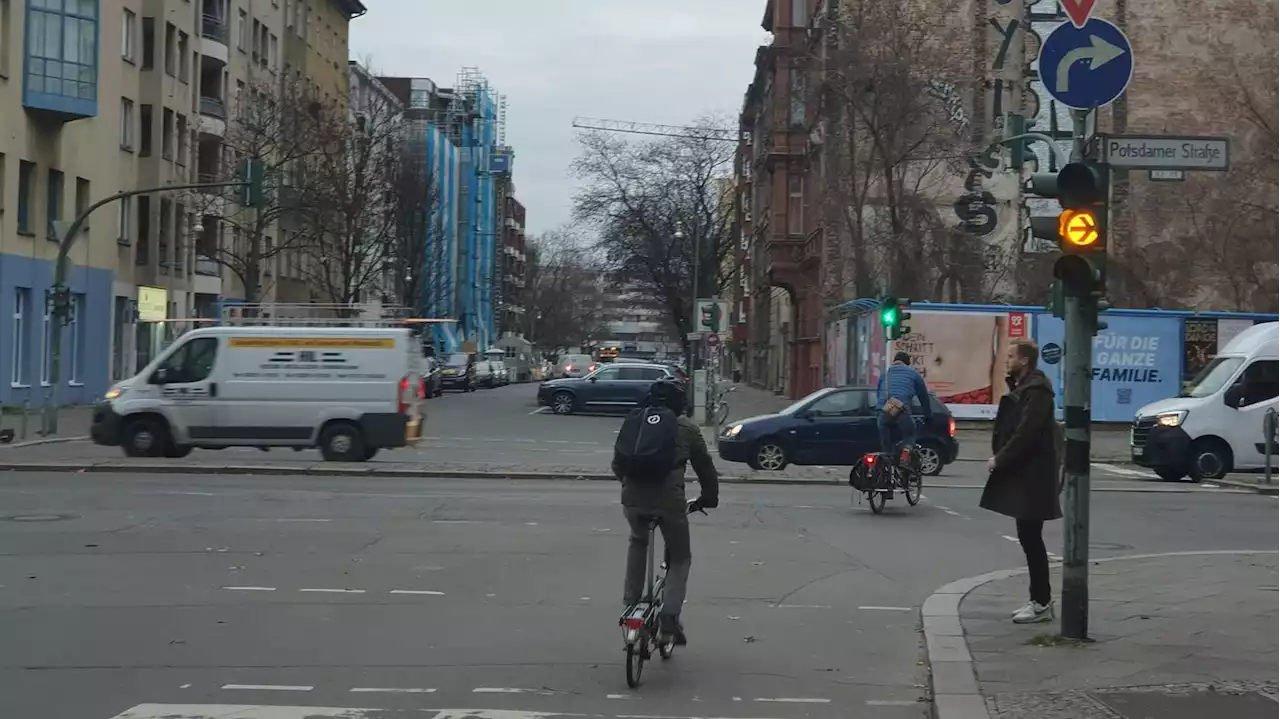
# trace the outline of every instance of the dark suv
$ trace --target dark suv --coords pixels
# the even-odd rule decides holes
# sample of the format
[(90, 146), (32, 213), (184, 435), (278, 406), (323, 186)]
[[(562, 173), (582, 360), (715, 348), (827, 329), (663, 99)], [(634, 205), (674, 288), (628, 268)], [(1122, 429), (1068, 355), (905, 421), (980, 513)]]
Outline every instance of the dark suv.
[(537, 397), (539, 405), (550, 406), (556, 414), (568, 415), (581, 410), (606, 411), (632, 408), (642, 404), (652, 384), (659, 379), (681, 380), (671, 368), (656, 364), (622, 363), (610, 363), (600, 367), (585, 377), (556, 379), (543, 382), (538, 388)]
[[(852, 466), (863, 456), (880, 450), (877, 423), (876, 389), (871, 387), (847, 386), (818, 390), (777, 413), (733, 421), (726, 424), (718, 439), (719, 456), (728, 461), (746, 463), (754, 469), (781, 470), (789, 463), (800, 465)], [(944, 404), (931, 394), (932, 422), (925, 423), (919, 401), (913, 398), (911, 410), (917, 424), (917, 444), (923, 473), (937, 475), (945, 465), (955, 461), (958, 453), (954, 418)]]
[(444, 356), (441, 365), (441, 372), (442, 388), (447, 389), (455, 389), (467, 392), (476, 391), (476, 359), (474, 354), (463, 352), (449, 353)]

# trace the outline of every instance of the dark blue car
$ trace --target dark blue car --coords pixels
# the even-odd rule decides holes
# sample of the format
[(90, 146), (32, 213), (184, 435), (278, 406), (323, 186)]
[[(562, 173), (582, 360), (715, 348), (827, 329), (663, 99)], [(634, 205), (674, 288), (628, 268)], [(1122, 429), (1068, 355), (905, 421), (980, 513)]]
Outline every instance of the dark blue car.
[[(727, 424), (718, 439), (719, 456), (727, 461), (748, 463), (753, 469), (781, 470), (789, 464), (806, 465), (851, 466), (867, 454), (879, 451), (876, 393), (873, 387), (846, 386), (819, 390), (777, 413), (734, 421)], [(931, 394), (933, 420), (926, 425), (918, 399), (912, 399), (912, 412), (918, 427), (917, 444), (924, 473), (936, 476), (945, 465), (954, 461), (958, 453), (954, 419), (948, 409)]]
[(644, 400), (652, 384), (659, 379), (672, 379), (680, 382), (680, 376), (671, 368), (663, 365), (632, 363), (607, 363), (586, 376), (578, 378), (568, 377), (546, 381), (538, 386), (537, 399), (539, 404), (550, 407), (556, 414), (567, 415), (579, 411), (604, 411), (629, 409), (640, 405)]

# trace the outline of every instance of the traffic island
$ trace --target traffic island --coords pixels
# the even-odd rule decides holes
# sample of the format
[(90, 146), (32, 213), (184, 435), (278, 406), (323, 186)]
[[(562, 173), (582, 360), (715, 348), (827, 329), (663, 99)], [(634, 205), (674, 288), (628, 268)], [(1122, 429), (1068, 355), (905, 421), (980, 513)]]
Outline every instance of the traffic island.
[[(1090, 641), (1060, 639), (1057, 623), (1013, 625), (1010, 614), (1027, 598), (1025, 569), (997, 572), (952, 583), (928, 599), (922, 611), (937, 719), (1189, 719), (1215, 716), (1236, 719), (1272, 719), (1277, 714), (1277, 555), (1274, 550), (1193, 552), (1100, 559), (1090, 562)], [(1061, 589), (1061, 567), (1053, 568), (1054, 589)]]

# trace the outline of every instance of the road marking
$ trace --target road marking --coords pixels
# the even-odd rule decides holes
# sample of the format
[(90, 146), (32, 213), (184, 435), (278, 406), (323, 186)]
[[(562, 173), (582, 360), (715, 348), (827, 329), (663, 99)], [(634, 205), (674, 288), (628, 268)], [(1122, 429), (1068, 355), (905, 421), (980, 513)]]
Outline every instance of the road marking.
[(792, 609), (830, 609), (831, 605), (817, 605), (795, 604), (787, 604), (783, 605), (774, 605), (775, 608)]
[(250, 586), (227, 586), (222, 588), (223, 590), (234, 591), (260, 591), (269, 592), (276, 591), (276, 588), (272, 587)]
[(548, 408), (544, 407), (539, 408), (534, 410), (528, 413), (530, 416), (535, 415), (542, 414)]
[(276, 518), (275, 521), (286, 522), (331, 522), (331, 519), (323, 518)]
[(832, 700), (823, 698), (755, 698), (754, 702), (775, 703), (789, 703), (812, 704), (828, 704)]
[(606, 699), (616, 700), (621, 699), (625, 699), (630, 698), (630, 695), (616, 694), (607, 694)]
[(180, 689), (186, 689), (191, 687), (192, 685), (191, 683), (187, 683), (180, 686)]
[(358, 687), (350, 689), (350, 693), (435, 693), (437, 688), (376, 688)]
[(324, 588), (303, 588), (298, 590), (299, 592), (322, 593), (349, 593), (362, 594), (367, 592), (363, 589)]
[(413, 595), (440, 596), (445, 596), (444, 592), (429, 590), (412, 590), (396, 589), (389, 592), (390, 594)]
[(1091, 466), (1116, 475), (1135, 477), (1145, 479), (1157, 479), (1158, 477), (1152, 472), (1143, 471), (1126, 468), (1106, 463), (1091, 463)]
[(870, 706), (916, 706), (920, 704), (920, 702), (912, 700), (866, 700), (866, 704)]
[(858, 610), (881, 611), (894, 611), (909, 612), (913, 610), (913, 607), (881, 606), (869, 605), (867, 606), (859, 606)]
[(490, 524), (494, 522), (475, 520), (432, 520), (433, 523), (438, 524)]
[[(1062, 557), (1051, 552), (1045, 552), (1051, 561), (1062, 561)], [(1020, 541), (1016, 537), (1008, 535), (1001, 535), (1002, 538), (1016, 544), (1020, 544)]]
[(509, 688), (495, 687), (479, 687), (473, 689), (471, 693), (486, 694), (536, 694), (546, 696), (553, 696), (556, 692), (543, 689)]
[(226, 684), (220, 688), (224, 690), (287, 691), (307, 692), (313, 690), (315, 686), (295, 685), (270, 685), (248, 684)]

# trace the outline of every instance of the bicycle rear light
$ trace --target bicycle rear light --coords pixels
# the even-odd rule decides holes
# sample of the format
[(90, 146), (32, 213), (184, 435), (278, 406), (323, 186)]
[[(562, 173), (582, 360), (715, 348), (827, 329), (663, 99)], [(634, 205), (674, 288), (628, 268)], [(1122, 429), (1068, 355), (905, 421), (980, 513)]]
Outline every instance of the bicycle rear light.
[(866, 454), (863, 459), (864, 463), (870, 466), (874, 465), (876, 461), (876, 454)]

